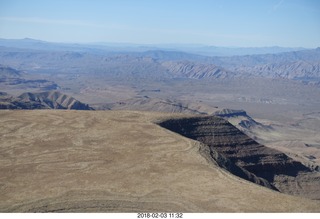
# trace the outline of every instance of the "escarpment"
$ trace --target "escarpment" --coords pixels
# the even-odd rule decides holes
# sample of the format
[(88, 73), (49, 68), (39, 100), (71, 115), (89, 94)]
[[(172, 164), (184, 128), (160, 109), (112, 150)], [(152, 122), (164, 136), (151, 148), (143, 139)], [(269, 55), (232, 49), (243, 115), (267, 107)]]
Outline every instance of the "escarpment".
[(285, 154), (260, 144), (249, 137), (224, 119), (212, 116), (206, 117), (197, 117), (176, 119), (172, 119), (161, 122), (159, 125), (165, 128), (189, 138), (199, 141), (208, 147), (211, 157), (217, 162), (219, 166), (242, 178), (258, 184), (284, 193), (302, 196), (315, 199), (320, 199), (320, 192), (319, 173), (312, 170), (301, 163), (292, 159)]

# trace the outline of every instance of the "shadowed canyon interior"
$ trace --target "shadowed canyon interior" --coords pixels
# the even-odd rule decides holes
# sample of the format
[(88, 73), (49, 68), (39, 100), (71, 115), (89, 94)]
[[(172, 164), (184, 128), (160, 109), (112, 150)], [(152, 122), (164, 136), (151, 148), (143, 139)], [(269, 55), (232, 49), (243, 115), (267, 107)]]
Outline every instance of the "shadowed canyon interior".
[(226, 169), (235, 175), (258, 184), (284, 193), (302, 196), (315, 199), (320, 199), (320, 173), (287, 156), (279, 151), (264, 146), (255, 141), (225, 120), (221, 118), (213, 116), (207, 117), (200, 117), (176, 119), (167, 120), (158, 124), (163, 127), (187, 137), (201, 142), (209, 148), (211, 157), (222, 167)]

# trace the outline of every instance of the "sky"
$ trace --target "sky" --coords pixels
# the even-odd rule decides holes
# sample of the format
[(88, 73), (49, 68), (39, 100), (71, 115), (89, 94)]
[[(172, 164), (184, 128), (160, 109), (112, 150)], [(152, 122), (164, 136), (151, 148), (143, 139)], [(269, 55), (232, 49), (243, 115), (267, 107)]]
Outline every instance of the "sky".
[(0, 38), (13, 39), (31, 38), (53, 42), (63, 42), (86, 43), (103, 42), (145, 44), (193, 44), (234, 47), (258, 47), (271, 46), (315, 48), (320, 46), (320, 0), (0, 0)]

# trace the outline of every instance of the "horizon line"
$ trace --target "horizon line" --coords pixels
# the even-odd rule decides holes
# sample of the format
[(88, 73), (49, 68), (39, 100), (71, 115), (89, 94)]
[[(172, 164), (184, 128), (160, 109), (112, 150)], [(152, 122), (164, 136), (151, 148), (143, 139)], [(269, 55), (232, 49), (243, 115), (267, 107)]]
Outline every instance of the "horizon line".
[(212, 44), (190, 43), (176, 43), (172, 42), (168, 43), (143, 43), (127, 42), (123, 42), (101, 41), (89, 41), (85, 42), (67, 41), (55, 41), (39, 39), (34, 38), (30, 37), (18, 38), (6, 38), (0, 37), (1, 40), (18, 40), (22, 41), (24, 40), (37, 41), (45, 43), (53, 43), (68, 44), (89, 45), (94, 45), (111, 44), (115, 44), (122, 45), (120, 44), (135, 46), (147, 46), (145, 47), (152, 46), (180, 46), (201, 47), (206, 47), (227, 48), (233, 49), (252, 48), (282, 48), (303, 49), (315, 49), (320, 47), (320, 45), (315, 47), (293, 46), (282, 46), (276, 45), (268, 46), (270, 45), (258, 46), (234, 46), (216, 45)]

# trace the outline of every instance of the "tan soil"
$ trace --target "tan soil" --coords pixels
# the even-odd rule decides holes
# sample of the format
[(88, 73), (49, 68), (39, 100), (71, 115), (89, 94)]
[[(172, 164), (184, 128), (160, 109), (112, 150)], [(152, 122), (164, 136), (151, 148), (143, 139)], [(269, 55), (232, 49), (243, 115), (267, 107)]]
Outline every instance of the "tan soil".
[(199, 153), (200, 144), (160, 127), (153, 123), (166, 118), (179, 116), (172, 114), (122, 111), (67, 111), (41, 110), (39, 111), (0, 111), (0, 212), (133, 212), (148, 211), (157, 212), (161, 211), (170, 212), (320, 212), (320, 202), (282, 194), (243, 180), (228, 173), (209, 161)]

